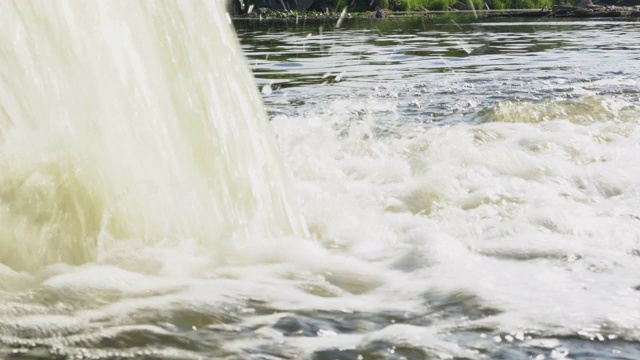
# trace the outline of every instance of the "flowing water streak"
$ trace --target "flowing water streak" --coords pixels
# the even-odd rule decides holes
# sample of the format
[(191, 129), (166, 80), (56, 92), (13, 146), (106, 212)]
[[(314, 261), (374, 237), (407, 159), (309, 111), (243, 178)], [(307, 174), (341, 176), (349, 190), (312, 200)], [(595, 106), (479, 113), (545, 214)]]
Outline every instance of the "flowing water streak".
[(23, 271), (58, 262), (79, 263), (96, 260), (125, 239), (133, 239), (146, 245), (179, 242), (206, 245), (223, 260), (225, 240), (250, 234), (254, 238), (304, 233), (304, 225), (295, 215), (288, 198), (284, 171), (268, 128), (266, 114), (220, 1), (110, 1), (106, 2), (48, 1), (3, 2), (0, 14), (0, 224), (0, 263)]

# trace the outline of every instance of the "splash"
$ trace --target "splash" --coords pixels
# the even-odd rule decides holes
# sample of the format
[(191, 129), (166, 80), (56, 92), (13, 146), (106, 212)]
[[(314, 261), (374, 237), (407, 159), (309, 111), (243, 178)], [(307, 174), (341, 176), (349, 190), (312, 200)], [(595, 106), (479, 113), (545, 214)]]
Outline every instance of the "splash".
[(614, 98), (602, 98), (590, 96), (572, 100), (558, 100), (548, 99), (541, 101), (518, 101), (512, 100), (504, 101), (486, 110), (481, 114), (483, 122), (528, 123), (537, 123), (561, 120), (569, 121), (575, 124), (587, 125), (606, 122), (628, 122), (634, 120), (637, 112), (632, 103)]
[(0, 157), (0, 262), (17, 270), (31, 270), (57, 262), (79, 264), (96, 260), (127, 239), (146, 245), (182, 242), (205, 246), (214, 254), (224, 259), (223, 249), (232, 238), (249, 236), (259, 238), (304, 233), (304, 223), (296, 216), (287, 192), (287, 182), (257, 89), (247, 68), (221, 2), (140, 1), (78, 2), (25, 1), (2, 4), (0, 23)]

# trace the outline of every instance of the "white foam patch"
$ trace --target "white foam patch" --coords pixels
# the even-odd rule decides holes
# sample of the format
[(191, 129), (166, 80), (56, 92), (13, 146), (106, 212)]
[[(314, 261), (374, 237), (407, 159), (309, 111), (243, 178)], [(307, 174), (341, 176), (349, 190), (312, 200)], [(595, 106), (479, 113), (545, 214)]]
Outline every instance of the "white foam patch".
[[(327, 245), (357, 258), (399, 265), (410, 251), (424, 262), (404, 266), (416, 270), (411, 281), (390, 274), (390, 288), (411, 287), (413, 291), (398, 291), (403, 296), (417, 296), (432, 288), (448, 291), (469, 291), (505, 313), (486, 320), (503, 329), (522, 327), (578, 329), (596, 323), (612, 323), (633, 334), (639, 319), (634, 305), (640, 298), (640, 293), (632, 288), (640, 283), (634, 273), (640, 234), (635, 206), (640, 188), (635, 178), (640, 168), (633, 159), (639, 150), (638, 110), (627, 103), (617, 103), (615, 98), (585, 98), (588, 107), (602, 112), (587, 120), (572, 121), (571, 116), (586, 117), (585, 113), (573, 114), (582, 105), (559, 102), (543, 105), (549, 115), (540, 115), (539, 123), (494, 123), (448, 126), (404, 125), (402, 136), (371, 137), (349, 131), (348, 113), (302, 118), (279, 118), (273, 123), (281, 146), (296, 177), (304, 213), (313, 234)], [(390, 293), (379, 293), (379, 305), (389, 301)], [(372, 118), (369, 127), (376, 128), (376, 121), (389, 121)], [(570, 119), (556, 118), (560, 112)], [(355, 109), (364, 104), (350, 104)]]

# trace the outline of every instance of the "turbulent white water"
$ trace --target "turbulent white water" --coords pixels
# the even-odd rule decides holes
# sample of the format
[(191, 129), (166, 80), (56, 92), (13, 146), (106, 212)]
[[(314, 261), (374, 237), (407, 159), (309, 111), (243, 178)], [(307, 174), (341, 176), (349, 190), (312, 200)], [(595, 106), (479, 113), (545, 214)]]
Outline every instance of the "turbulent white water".
[[(268, 122), (220, 2), (83, 2), (3, 4), (0, 19), (0, 188), (0, 357), (171, 358), (287, 359), (560, 358), (579, 358), (635, 358), (640, 337), (640, 279), (637, 274), (640, 250), (640, 167), (634, 159), (640, 150), (640, 108), (635, 97), (590, 92), (582, 87), (568, 99), (502, 99), (475, 111), (472, 121), (443, 124), (402, 121), (405, 108), (436, 107), (425, 99), (452, 84), (433, 83), (426, 86), (402, 80), (355, 94), (338, 87), (318, 88), (332, 95)], [(271, 103), (290, 104), (287, 90), (271, 92)], [(446, 96), (460, 98), (473, 87), (465, 84)], [(478, 92), (499, 91), (494, 78)], [(293, 179), (286, 180), (281, 156)], [(637, 81), (629, 80), (627, 86), (640, 91)], [(348, 85), (366, 89), (366, 80)]]

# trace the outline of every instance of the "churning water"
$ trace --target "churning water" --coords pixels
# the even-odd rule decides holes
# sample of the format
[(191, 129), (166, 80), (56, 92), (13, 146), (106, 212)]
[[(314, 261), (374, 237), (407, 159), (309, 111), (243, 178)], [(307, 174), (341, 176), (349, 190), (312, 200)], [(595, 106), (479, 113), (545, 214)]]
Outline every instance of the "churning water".
[(270, 359), (638, 359), (640, 342), (640, 167), (635, 158), (640, 151), (640, 22), (493, 22), (434, 19), (367, 21), (345, 20), (337, 30), (332, 22), (236, 23), (243, 48), (271, 115), (269, 123), (224, 11), (218, 2), (34, 2), (2, 3), (0, 30), (0, 265), (0, 358)]

